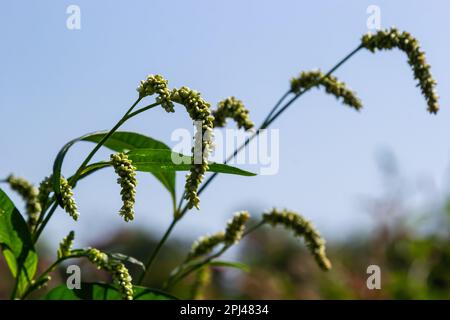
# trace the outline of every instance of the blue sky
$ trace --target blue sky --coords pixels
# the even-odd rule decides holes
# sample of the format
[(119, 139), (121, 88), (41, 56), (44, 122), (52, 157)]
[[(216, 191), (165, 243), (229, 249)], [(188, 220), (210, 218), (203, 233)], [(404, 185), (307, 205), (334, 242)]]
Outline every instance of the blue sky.
[[(386, 52), (375, 55), (362, 50), (335, 74), (359, 94), (364, 104), (363, 112), (357, 113), (316, 90), (309, 92), (290, 108), (272, 127), (280, 129), (280, 169), (278, 175), (252, 177), (220, 176), (203, 195), (200, 211), (190, 213), (179, 226), (178, 234), (193, 238), (205, 232), (220, 229), (233, 212), (251, 207), (256, 214), (273, 206), (291, 208), (302, 213), (314, 222), (326, 237), (345, 237), (352, 232), (369, 228), (372, 220), (360, 206), (360, 197), (382, 194), (383, 188), (375, 158), (380, 149), (390, 149), (396, 156), (403, 175), (414, 185), (425, 178), (430, 189), (441, 197), (446, 195), (450, 149), (449, 103), (450, 79), (448, 60), (450, 47), (448, 43), (450, 3), (446, 1), (225, 1), (167, 1), (2, 1), (0, 19), (1, 50), (0, 95), (1, 133), (0, 176), (13, 172), (37, 182), (50, 173), (53, 160), (60, 147), (68, 140), (88, 132), (110, 128), (136, 98), (136, 85), (148, 74), (160, 73), (169, 79), (171, 88), (186, 85), (202, 92), (205, 99), (213, 104), (230, 95), (240, 98), (249, 107), (251, 118), (258, 124), (289, 84), (289, 79), (303, 70), (318, 68), (326, 70), (358, 45), (361, 35), (366, 32), (367, 7), (373, 3), (381, 8), (381, 27), (395, 26), (409, 31), (419, 39), (437, 80), (442, 110), (434, 117), (426, 113), (426, 104), (417, 87), (404, 55), (399, 52)], [(61, 239), (71, 228), (77, 231), (81, 244), (110, 235), (113, 230), (125, 226), (117, 212), (120, 207), (119, 190), (112, 170), (107, 170), (79, 184), (75, 192), (82, 218), (76, 223), (59, 211), (46, 233), (47, 237)], [(151, 176), (140, 174), (136, 220), (128, 228), (144, 228), (158, 237), (170, 221), (170, 200), (166, 191)], [(171, 144), (170, 135), (174, 128), (189, 128), (190, 121), (180, 108), (174, 115), (155, 110), (125, 124), (124, 129), (140, 132)], [(81, 143), (72, 149), (63, 171), (69, 176), (93, 145)], [(68, 30), (66, 8), (73, 3), (81, 8), (81, 30)], [(178, 174), (179, 192), (183, 186), (183, 174)], [(103, 150), (96, 159), (105, 159), (109, 153)]]

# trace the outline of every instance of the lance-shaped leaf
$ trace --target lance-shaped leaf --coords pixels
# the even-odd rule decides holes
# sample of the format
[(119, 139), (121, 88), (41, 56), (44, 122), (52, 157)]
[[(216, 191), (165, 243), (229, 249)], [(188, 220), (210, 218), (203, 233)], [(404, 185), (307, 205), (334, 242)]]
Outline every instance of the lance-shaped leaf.
[(16, 295), (20, 296), (34, 277), (37, 268), (38, 258), (33, 246), (31, 238), (27, 224), (20, 213), (7, 195), (0, 188), (0, 245), (7, 264), (14, 278), (19, 277)]

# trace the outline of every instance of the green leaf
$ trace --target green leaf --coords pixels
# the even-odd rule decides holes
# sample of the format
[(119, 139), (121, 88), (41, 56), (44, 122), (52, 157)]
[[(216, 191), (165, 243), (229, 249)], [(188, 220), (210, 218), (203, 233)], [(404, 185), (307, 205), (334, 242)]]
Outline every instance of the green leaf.
[[(116, 152), (127, 152), (136, 149), (162, 149), (171, 150), (168, 146), (162, 142), (138, 133), (122, 131), (115, 132), (105, 143), (104, 146)], [(176, 175), (174, 171), (157, 171), (155, 172), (151, 172), (163, 185), (169, 192), (171, 196), (174, 206), (176, 202), (176, 193), (175, 189), (176, 185)], [(83, 141), (88, 141), (98, 143), (108, 132), (98, 132), (83, 138)]]
[[(101, 283), (81, 283), (81, 289), (70, 289), (64, 284), (53, 289), (43, 298), (46, 300), (121, 300), (121, 294), (112, 285)], [(176, 300), (176, 298), (164, 292), (149, 288), (134, 286), (133, 288), (135, 300)]]
[(19, 277), (17, 292), (19, 296), (24, 292), (26, 288), (33, 278), (37, 268), (38, 258), (33, 246), (28, 227), (24, 219), (8, 196), (0, 188), (0, 245), (7, 264), (14, 278)]
[(117, 260), (123, 262), (128, 262), (132, 264), (138, 265), (140, 267), (145, 271), (146, 268), (144, 263), (137, 259), (133, 257), (119, 253), (111, 253), (113, 254), (108, 254), (112, 259)]
[(53, 183), (53, 187), (55, 194), (56, 198), (61, 206), (62, 205), (61, 198), (61, 189), (60, 182), (62, 166), (65, 157), (70, 148), (76, 143), (92, 135), (98, 133), (90, 133), (72, 140), (65, 144), (58, 153), (55, 159), (53, 166), (53, 173), (52, 177)]
[(243, 263), (239, 262), (233, 262), (216, 260), (214, 261), (209, 262), (209, 265), (212, 266), (227, 267), (236, 268), (241, 270), (245, 272), (249, 272), (250, 271), (250, 267), (247, 265)]
[[(164, 149), (134, 149), (126, 154), (136, 167), (138, 171), (153, 172), (157, 172), (162, 170), (183, 171), (188, 171), (191, 167), (192, 157), (184, 155)], [(255, 174), (241, 169), (224, 164), (210, 163), (208, 171), (213, 172), (232, 174), (246, 176), (254, 176)]]

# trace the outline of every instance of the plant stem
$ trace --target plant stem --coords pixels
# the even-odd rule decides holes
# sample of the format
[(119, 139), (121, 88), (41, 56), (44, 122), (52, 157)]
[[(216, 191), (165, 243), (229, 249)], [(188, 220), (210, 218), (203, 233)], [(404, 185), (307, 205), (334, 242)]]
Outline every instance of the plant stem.
[(142, 283), (145, 278), (146, 274), (150, 271), (151, 267), (157, 256), (162, 247), (168, 238), (179, 219), (175, 218), (172, 221), (172, 222), (155, 248), (152, 253), (145, 266), (146, 266), (145, 270), (142, 272), (139, 278), (137, 283), (138, 285), (142, 284)]
[[(225, 164), (231, 160), (255, 138), (260, 134), (261, 130), (267, 128), (274, 121), (295, 101), (303, 94), (309, 90), (313, 86), (311, 86), (296, 95), (290, 100), (277, 112), (276, 111), (285, 99), (291, 92), (289, 91), (282, 96), (268, 114), (263, 122), (253, 135), (247, 138), (244, 143), (240, 146), (225, 160)], [(174, 219), (157, 246), (147, 264), (151, 266), (162, 246), (174, 228), (176, 224), (184, 215), (189, 209), (187, 205), (186, 205), (180, 210), (183, 201), (182, 197), (177, 211), (178, 215), (176, 219)], [(334, 67), (332, 67), (320, 81), (324, 78), (329, 76), (341, 66), (362, 48), (362, 45), (360, 45), (337, 63)], [(200, 195), (213, 180), (214, 180), (218, 173), (213, 173), (197, 191), (197, 195)], [(148, 270), (146, 269), (142, 274), (139, 282), (140, 284)]]
[(71, 185), (74, 186), (82, 172), (88, 164), (89, 162), (96, 153), (104, 144), (110, 137), (125, 121), (129, 119), (128, 116), (132, 111), (136, 105), (140, 102), (142, 98), (140, 96), (128, 110), (125, 114), (113, 128), (100, 140), (94, 148), (88, 155), (82, 163), (71, 180)]
[[(44, 271), (39, 277), (36, 281), (36, 283), (40, 283), (38, 282), (43, 279), (50, 273), (54, 271), (59, 264), (68, 259), (75, 258), (83, 257), (85, 253), (81, 252), (78, 252), (80, 253), (74, 253), (68, 256), (59, 258)], [(28, 287), (28, 288), (21, 297), (21, 299), (25, 299), (30, 293), (37, 289), (38, 288), (31, 286)]]
[[(119, 121), (100, 141), (89, 154), (80, 166), (74, 175), (70, 180), (71, 183), (74, 188), (81, 175), (82, 171), (85, 169), (89, 162), (95, 154), (104, 144), (111, 136), (115, 132), (128, 120), (137, 115), (161, 104), (161, 102), (157, 102), (149, 105), (138, 110), (132, 113), (132, 111), (142, 98), (138, 98)], [(43, 220), (36, 233), (34, 238), (34, 242), (37, 242), (37, 240), (58, 206), (59, 205), (55, 202), (51, 208), (47, 215)]]

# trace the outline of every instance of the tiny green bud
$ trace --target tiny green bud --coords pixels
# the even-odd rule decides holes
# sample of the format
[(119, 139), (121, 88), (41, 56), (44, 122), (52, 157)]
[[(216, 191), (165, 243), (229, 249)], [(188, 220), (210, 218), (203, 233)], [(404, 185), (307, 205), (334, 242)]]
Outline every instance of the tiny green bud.
[(124, 264), (116, 260), (112, 259), (106, 254), (95, 248), (91, 248), (86, 250), (86, 256), (98, 269), (102, 269), (110, 273), (112, 277), (114, 283), (121, 293), (124, 300), (133, 300), (133, 292), (132, 279), (127, 268), (124, 265)]
[(211, 114), (210, 109), (210, 104), (205, 101), (201, 96), (199, 92), (190, 89), (186, 87), (181, 87), (183, 88), (173, 90), (171, 94), (171, 100), (184, 106), (193, 121), (201, 121), (202, 129), (195, 136), (195, 145), (201, 146), (201, 153), (202, 163), (194, 163), (195, 157), (194, 155), (190, 173), (186, 176), (185, 193), (185, 197), (188, 201), (188, 207), (191, 208), (196, 207), (198, 210), (200, 200), (197, 194), (198, 188), (203, 179), (204, 175), (209, 168), (208, 165), (208, 158), (213, 146), (213, 125), (214, 118)]
[(158, 95), (156, 99), (157, 102), (161, 102), (161, 106), (168, 112), (174, 112), (174, 107), (173, 103), (170, 99), (171, 91), (167, 88), (168, 81), (164, 79), (161, 75), (149, 75), (146, 80), (141, 81), (137, 89), (141, 98), (155, 94)]
[(323, 86), (327, 93), (334, 95), (338, 99), (342, 99), (343, 103), (357, 110), (362, 109), (362, 104), (360, 100), (353, 91), (349, 90), (344, 82), (338, 81), (338, 79), (331, 75), (326, 76), (320, 70), (314, 71), (302, 72), (298, 77), (291, 79), (291, 91), (295, 94), (299, 94), (302, 90), (311, 88), (312, 87), (316, 87)]
[(298, 214), (288, 210), (284, 210), (280, 211), (276, 209), (272, 209), (271, 211), (263, 215), (263, 221), (273, 226), (280, 225), (293, 231), (296, 236), (304, 239), (307, 247), (320, 267), (325, 271), (331, 269), (331, 264), (326, 255), (325, 249), (325, 241), (311, 223)]
[(217, 109), (213, 112), (214, 120), (214, 127), (224, 127), (226, 123), (226, 118), (232, 118), (237, 124), (239, 129), (243, 127), (246, 131), (254, 127), (253, 123), (248, 116), (249, 112), (242, 102), (234, 97), (229, 97), (220, 102), (219, 103)]
[(195, 241), (191, 248), (190, 252), (188, 254), (188, 259), (191, 260), (210, 253), (214, 248), (225, 240), (225, 232), (219, 232), (213, 235), (203, 236), (199, 238), (199, 239)]
[(230, 245), (238, 243), (242, 237), (243, 234), (245, 229), (245, 223), (249, 220), (250, 216), (248, 212), (246, 211), (240, 211), (242, 212), (237, 212), (234, 216), (227, 224), (227, 226), (225, 232), (225, 240), (224, 240), (226, 245)]
[(119, 212), (120, 216), (122, 216), (126, 222), (134, 219), (134, 208), (136, 192), (137, 181), (135, 172), (136, 168), (132, 164), (132, 162), (125, 153), (120, 153), (111, 155), (111, 162), (115, 170), (119, 177), (117, 181), (121, 188), (121, 193), (123, 205)]
[(25, 179), (20, 177), (16, 177), (11, 174), (7, 179), (7, 181), (12, 190), (16, 191), (23, 199), (26, 204), (26, 211), (28, 215), (29, 219), (29, 223), (32, 228), (36, 224), (42, 208), (38, 197), (38, 189)]
[(70, 231), (70, 233), (64, 238), (63, 239), (60, 244), (57, 252), (57, 256), (58, 258), (62, 258), (66, 257), (70, 255), (73, 244), (74, 239), (75, 235), (74, 231)]
[(425, 53), (421, 49), (417, 40), (412, 35), (407, 32), (401, 32), (394, 28), (389, 28), (391, 29), (379, 31), (373, 35), (370, 33), (364, 35), (361, 40), (361, 46), (373, 52), (380, 50), (390, 50), (394, 48), (397, 48), (406, 53), (408, 59), (408, 63), (411, 67), (413, 71), (415, 79), (418, 79), (418, 85), (421, 89), (423, 95), (427, 101), (428, 107), (428, 111), (431, 113), (437, 113), (439, 109), (438, 98), (435, 87), (437, 83), (433, 77), (430, 70), (430, 66), (426, 61)]
[(78, 219), (79, 215), (78, 209), (76, 204), (73, 198), (73, 192), (71, 187), (69, 183), (65, 178), (61, 177), (60, 181), (61, 195), (62, 206), (65, 211), (76, 221)]

